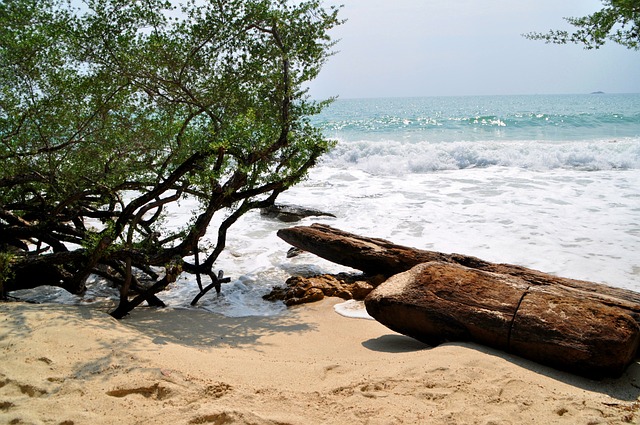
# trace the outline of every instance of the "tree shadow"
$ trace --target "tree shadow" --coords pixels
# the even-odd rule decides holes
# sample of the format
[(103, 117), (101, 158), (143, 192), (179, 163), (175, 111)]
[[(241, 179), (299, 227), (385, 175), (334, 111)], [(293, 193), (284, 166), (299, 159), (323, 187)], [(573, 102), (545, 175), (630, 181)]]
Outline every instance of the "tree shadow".
[[(313, 330), (314, 326), (302, 322), (294, 310), (279, 316), (231, 318), (195, 309), (175, 310), (171, 309), (141, 308), (134, 310), (129, 318), (119, 321), (108, 316), (108, 309), (91, 306), (22, 303), (16, 308), (0, 303), (0, 351), (11, 352), (11, 347), (17, 344), (19, 352), (26, 350), (15, 341), (23, 340), (28, 341), (36, 333), (40, 333), (40, 337), (65, 333), (65, 338), (55, 340), (56, 350), (51, 351), (45, 343), (31, 349), (28, 361), (32, 361), (34, 366), (54, 370), (61, 362), (61, 347), (73, 363), (68, 365), (74, 370), (69, 376), (57, 377), (55, 371), (43, 376), (42, 387), (61, 386), (87, 379), (108, 379), (115, 374), (123, 374), (130, 370), (145, 371), (153, 375), (154, 370), (147, 370), (135, 353), (149, 350), (148, 337), (154, 344), (163, 345), (169, 343), (196, 348), (213, 347), (229, 347), (259, 351), (266, 343), (261, 338), (275, 334), (298, 334)], [(17, 381), (24, 378), (0, 367), (0, 378), (6, 375)], [(81, 333), (73, 334), (73, 329), (82, 329)], [(97, 338), (86, 337), (94, 332)], [(87, 343), (83, 343), (82, 338), (88, 338)], [(59, 388), (48, 391), (58, 392)]]
[(130, 316), (121, 321), (123, 325), (136, 330), (153, 339), (154, 343), (159, 344), (173, 343), (193, 347), (239, 347), (255, 349), (259, 349), (261, 338), (276, 334), (292, 334), (306, 332), (312, 330), (313, 326), (298, 320), (294, 309), (276, 316), (264, 316), (230, 317), (197, 309), (168, 309), (138, 308), (132, 312)]
[[(98, 331), (112, 329), (117, 331), (99, 343), (104, 350), (105, 355), (74, 366), (77, 372), (75, 379), (99, 375), (119, 365), (133, 365), (129, 353), (149, 348), (145, 342), (137, 341), (141, 337), (149, 337), (155, 344), (162, 345), (169, 343), (198, 348), (207, 347), (235, 347), (259, 351), (266, 342), (260, 339), (276, 334), (301, 334), (314, 330), (315, 326), (301, 321), (296, 309), (291, 309), (282, 315), (263, 317), (227, 317), (197, 309), (174, 310), (170, 309), (141, 308), (134, 310), (129, 318), (119, 321), (110, 318), (104, 309), (87, 306), (69, 306), (24, 304), (18, 309), (5, 308), (0, 303), (0, 313), (4, 325), (0, 331), (0, 349), (16, 338), (29, 338), (34, 331), (61, 328), (69, 329), (76, 325), (85, 329)], [(486, 355), (502, 359), (532, 372), (586, 391), (605, 394), (616, 400), (631, 402), (637, 401), (640, 396), (640, 361), (636, 361), (628, 367), (621, 377), (614, 379), (593, 380), (557, 370), (499, 350), (473, 343), (457, 342), (447, 344), (477, 351)], [(370, 350), (385, 353), (403, 353), (423, 351), (426, 362), (433, 347), (406, 336), (398, 334), (387, 334), (361, 342), (362, 346)], [(57, 315), (43, 315), (42, 321), (33, 318), (36, 310), (50, 310), (62, 313)], [(44, 362), (49, 361), (47, 352), (31, 354)], [(79, 344), (74, 344), (73, 350), (88, 349)]]
[[(35, 333), (41, 333), (40, 338), (48, 334), (57, 335), (64, 331), (64, 338), (56, 338), (53, 344), (57, 347), (66, 347), (66, 353), (72, 353), (77, 352), (81, 357), (84, 352), (94, 349), (81, 343), (81, 334), (75, 335), (67, 330), (76, 328), (98, 333), (107, 330), (121, 330), (120, 324), (114, 319), (109, 316), (104, 308), (82, 305), (40, 304), (20, 302), (11, 302), (4, 304), (0, 302), (0, 317), (5, 316), (3, 322), (5, 332), (0, 333), (0, 351), (10, 352), (12, 346), (21, 344), (12, 341), (21, 340), (29, 341)], [(132, 347), (136, 342), (127, 335), (113, 334), (118, 335), (117, 339), (95, 342), (111, 354), (99, 357), (89, 356), (92, 360), (85, 362), (79, 362), (73, 366), (77, 372), (73, 374), (74, 379), (82, 379), (83, 377), (97, 375), (113, 366), (118, 360), (119, 350), (112, 348), (117, 347), (124, 349)], [(32, 364), (36, 365), (40, 362), (49, 366), (54, 370), (60, 361), (60, 349), (50, 351), (47, 344), (43, 343), (27, 350), (30, 354), (29, 358), (25, 358), (25, 362), (39, 361)], [(58, 382), (58, 380), (53, 380), (49, 382)], [(20, 348), (25, 351), (25, 346)]]

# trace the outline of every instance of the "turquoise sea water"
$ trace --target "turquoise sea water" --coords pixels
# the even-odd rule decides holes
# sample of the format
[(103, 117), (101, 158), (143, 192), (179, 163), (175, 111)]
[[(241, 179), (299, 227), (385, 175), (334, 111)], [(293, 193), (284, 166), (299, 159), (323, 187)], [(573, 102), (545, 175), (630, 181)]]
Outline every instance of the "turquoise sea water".
[[(394, 160), (403, 171), (416, 172), (495, 165), (516, 166), (528, 168), (567, 168), (581, 167), (591, 169), (640, 168), (640, 94), (587, 94), (571, 95), (487, 96), (338, 100), (312, 121), (322, 128), (326, 136), (340, 141), (338, 148), (327, 158), (344, 163), (357, 163)], [(373, 167), (370, 171), (379, 172), (385, 169)]]
[(509, 140), (539, 140), (548, 141), (593, 140), (633, 137), (640, 137), (640, 94), (591, 94), (587, 95), (543, 95), (444, 97), (362, 99), (337, 100), (314, 121), (329, 135), (346, 141), (371, 140), (404, 140), (412, 142), (435, 142)]

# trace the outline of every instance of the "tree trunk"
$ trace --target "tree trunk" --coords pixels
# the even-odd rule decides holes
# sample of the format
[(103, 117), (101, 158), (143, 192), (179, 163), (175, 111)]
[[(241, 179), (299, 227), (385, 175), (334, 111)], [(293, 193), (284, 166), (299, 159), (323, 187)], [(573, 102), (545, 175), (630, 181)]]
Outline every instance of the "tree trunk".
[(383, 239), (365, 237), (345, 232), (320, 223), (309, 226), (298, 226), (279, 230), (277, 234), (281, 239), (298, 248), (312, 253), (330, 261), (362, 271), (368, 274), (381, 274), (388, 277), (398, 273), (406, 271), (419, 264), (433, 261), (460, 265), (474, 269), (517, 277), (532, 286), (559, 294), (595, 301), (627, 311), (640, 323), (640, 293), (591, 282), (560, 277), (515, 265), (490, 263), (475, 257), (458, 254), (448, 254), (397, 245)]
[(32, 257), (27, 257), (12, 265), (8, 279), (4, 283), (4, 291), (8, 293), (16, 290), (31, 289), (40, 286), (48, 285), (62, 288), (75, 295), (81, 295), (87, 290), (83, 282), (74, 281), (71, 279), (73, 270), (68, 271), (78, 264), (82, 264), (83, 257), (76, 252), (61, 252), (59, 253), (49, 254)]
[(373, 290), (364, 300), (368, 313), (382, 324), (393, 330), (432, 345), (450, 341), (469, 341), (496, 348), (562, 370), (593, 378), (614, 377), (620, 376), (628, 365), (634, 361), (640, 340), (640, 326), (628, 313), (621, 309), (604, 305), (599, 302), (576, 297), (572, 294), (531, 285), (518, 277), (488, 272), (444, 262), (428, 262), (416, 266), (410, 270), (393, 276)]

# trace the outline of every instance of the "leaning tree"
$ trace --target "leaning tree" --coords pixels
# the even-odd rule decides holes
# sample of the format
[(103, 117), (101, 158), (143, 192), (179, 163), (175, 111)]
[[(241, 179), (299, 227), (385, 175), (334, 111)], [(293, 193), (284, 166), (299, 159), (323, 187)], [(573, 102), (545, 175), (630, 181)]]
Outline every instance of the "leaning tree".
[(527, 38), (537, 40), (543, 40), (548, 43), (561, 44), (573, 43), (582, 45), (587, 49), (597, 49), (605, 44), (608, 40), (621, 45), (629, 49), (640, 50), (640, 0), (604, 0), (602, 9), (584, 17), (569, 17), (564, 19), (576, 28), (571, 32), (564, 30), (552, 30), (547, 33), (532, 32), (523, 35)]
[[(228, 228), (247, 211), (272, 204), (278, 195), (299, 181), (331, 145), (307, 119), (328, 104), (309, 100), (305, 88), (332, 52), (328, 31), (339, 23), (336, 8), (324, 9), (318, 0), (288, 2), (284, 0), (211, 0), (188, 3), (177, 8), (162, 0), (88, 0), (77, 9), (62, 0), (16, 0), (0, 3), (0, 295), (45, 284), (61, 287), (74, 294), (84, 293), (88, 276), (96, 274), (110, 280), (119, 289), (120, 301), (112, 316), (120, 318), (144, 301), (157, 305), (163, 303), (155, 296), (183, 272), (195, 274), (203, 292), (200, 275), (209, 276), (218, 291), (222, 277), (214, 274), (214, 263), (224, 248)], [(167, 208), (186, 198), (198, 201), (191, 220), (178, 230), (165, 226)], [(198, 245), (208, 230), (216, 240), (208, 250)]]

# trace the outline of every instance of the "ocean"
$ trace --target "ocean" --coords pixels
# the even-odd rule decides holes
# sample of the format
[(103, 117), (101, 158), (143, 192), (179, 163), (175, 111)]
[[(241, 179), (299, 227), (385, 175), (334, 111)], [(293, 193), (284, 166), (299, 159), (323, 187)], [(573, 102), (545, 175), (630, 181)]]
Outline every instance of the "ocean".
[[(323, 223), (361, 235), (387, 239), (395, 243), (430, 250), (476, 256), (488, 261), (517, 264), (565, 277), (588, 280), (640, 291), (640, 112), (640, 94), (587, 94), (583, 95), (553, 95), (360, 99), (339, 99), (311, 121), (329, 138), (337, 140), (337, 147), (325, 156), (305, 181), (281, 195), (278, 202), (323, 210), (337, 217), (309, 217), (297, 224)], [(290, 246), (276, 237), (276, 230), (293, 224), (282, 223), (254, 211), (247, 214), (230, 229), (227, 247), (216, 266), (233, 280), (223, 286), (221, 297), (207, 293), (197, 308), (229, 316), (278, 315), (287, 310), (281, 303), (262, 301), (262, 296), (294, 274), (331, 273), (351, 270), (308, 254), (286, 259)], [(82, 300), (55, 288), (17, 294), (34, 300), (79, 303), (101, 302), (116, 295), (97, 280)], [(173, 308), (187, 308), (197, 292), (195, 276), (183, 275), (167, 292), (158, 295)], [(178, 227), (191, 217), (187, 200), (169, 214), (169, 224)], [(337, 309), (343, 315), (362, 316), (362, 306), (348, 302)]]

